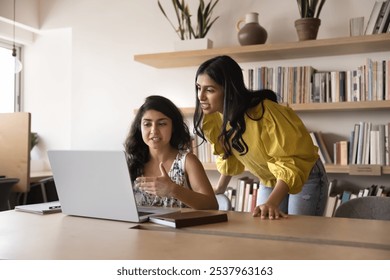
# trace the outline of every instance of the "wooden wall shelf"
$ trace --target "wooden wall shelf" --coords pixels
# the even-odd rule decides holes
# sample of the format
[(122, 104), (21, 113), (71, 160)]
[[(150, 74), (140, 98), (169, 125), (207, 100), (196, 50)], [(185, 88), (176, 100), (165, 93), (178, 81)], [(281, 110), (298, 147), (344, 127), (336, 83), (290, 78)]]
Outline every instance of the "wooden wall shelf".
[[(294, 111), (299, 112), (306, 112), (329, 111), (343, 111), (366, 110), (377, 110), (390, 109), (390, 100), (386, 100), (382, 101), (372, 101), (350, 102), (346, 102), (324, 103), (315, 103), (297, 104), (293, 104), (289, 105)], [(193, 115), (194, 111), (194, 107), (184, 107), (180, 108), (184, 116), (188, 117)]]
[[(348, 174), (350, 173), (350, 169), (348, 165), (337, 165), (327, 164), (329, 165), (325, 165), (325, 170), (326, 168), (327, 173), (338, 174)], [(203, 163), (205, 170), (214, 171), (212, 170), (217, 171), (215, 163)], [(382, 166), (382, 174), (390, 174), (390, 166)]]
[(370, 101), (348, 102), (322, 103), (318, 103), (296, 104), (291, 104), (290, 106), (293, 110), (298, 112), (309, 111), (338, 111), (369, 110), (378, 110), (390, 108), (390, 100), (383, 101)]
[(230, 56), (238, 62), (251, 62), (305, 58), (355, 54), (388, 51), (390, 50), (390, 33), (381, 34), (325, 39), (291, 42), (264, 44), (260, 45), (238, 46), (219, 48), (215, 48), (204, 50), (173, 52), (156, 53), (152, 54), (140, 54), (134, 55), (134, 60), (141, 63), (157, 68), (168, 68), (197, 66), (206, 60), (216, 56), (224, 54)]

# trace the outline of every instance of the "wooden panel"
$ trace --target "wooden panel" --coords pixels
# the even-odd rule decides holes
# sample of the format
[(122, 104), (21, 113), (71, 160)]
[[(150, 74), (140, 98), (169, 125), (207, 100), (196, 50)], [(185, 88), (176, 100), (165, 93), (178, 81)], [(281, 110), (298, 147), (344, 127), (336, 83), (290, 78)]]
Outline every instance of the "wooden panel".
[(351, 175), (355, 175), (374, 176), (380, 176), (382, 172), (382, 166), (380, 165), (350, 165), (349, 168), (349, 174)]
[(10, 178), (18, 178), (20, 181), (13, 187), (12, 191), (23, 192), (27, 192), (29, 189), (30, 167), (30, 135), (31, 117), (30, 113), (0, 113), (0, 175), (4, 175)]

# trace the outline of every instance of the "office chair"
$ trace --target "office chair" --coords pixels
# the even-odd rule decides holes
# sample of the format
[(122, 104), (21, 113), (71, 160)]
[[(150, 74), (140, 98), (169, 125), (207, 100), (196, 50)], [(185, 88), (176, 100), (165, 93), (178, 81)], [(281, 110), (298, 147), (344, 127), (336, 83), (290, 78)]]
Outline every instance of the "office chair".
[[(39, 203), (43, 202), (44, 203), (56, 200), (58, 200), (58, 196), (55, 187), (54, 180), (52, 176), (48, 177), (40, 180), (30, 184), (30, 191), (25, 193), (21, 193), (20, 200), (19, 198), (18, 202), (24, 205), (27, 204), (35, 203)], [(48, 194), (48, 190), (46, 189), (50, 188), (51, 186), (51, 193)]]
[(217, 194), (216, 197), (219, 207), (219, 210), (226, 211), (232, 210), (231, 209), (231, 202), (229, 198), (226, 195), (222, 194)]
[(0, 178), (0, 211), (10, 210), (10, 204), (9, 199), (12, 187), (17, 183), (19, 182), (19, 179), (15, 178), (7, 178), (4, 177)]
[(334, 217), (341, 217), (350, 218), (365, 219), (386, 220), (390, 220), (390, 197), (366, 196), (368, 197), (361, 197), (350, 200), (343, 203), (337, 208)]

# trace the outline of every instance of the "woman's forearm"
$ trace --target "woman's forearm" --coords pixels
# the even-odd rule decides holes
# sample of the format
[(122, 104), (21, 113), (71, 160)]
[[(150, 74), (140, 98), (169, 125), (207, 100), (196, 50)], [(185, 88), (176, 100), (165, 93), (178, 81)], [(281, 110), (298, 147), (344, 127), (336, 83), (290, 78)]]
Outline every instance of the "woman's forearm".
[(276, 206), (279, 206), (280, 204), (288, 193), (289, 189), (287, 184), (285, 182), (281, 180), (277, 180), (277, 182), (266, 203)]
[(216, 187), (214, 189), (214, 193), (217, 194), (223, 194), (225, 192), (228, 185), (231, 179), (231, 176), (221, 174)]

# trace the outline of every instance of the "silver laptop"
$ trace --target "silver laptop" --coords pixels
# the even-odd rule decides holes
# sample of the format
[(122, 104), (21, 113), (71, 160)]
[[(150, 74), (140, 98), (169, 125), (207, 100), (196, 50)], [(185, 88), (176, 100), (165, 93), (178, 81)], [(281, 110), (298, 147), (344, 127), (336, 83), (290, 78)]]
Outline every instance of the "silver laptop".
[(174, 212), (180, 210), (173, 208), (151, 207), (137, 207), (133, 191), (132, 184), (124, 151), (97, 151), (75, 150), (49, 150), (48, 155), (62, 211), (64, 214), (94, 218), (106, 219), (133, 222), (142, 222), (147, 221), (149, 216), (157, 214)]

